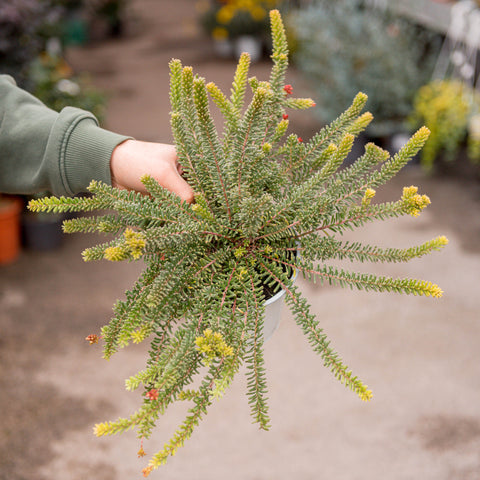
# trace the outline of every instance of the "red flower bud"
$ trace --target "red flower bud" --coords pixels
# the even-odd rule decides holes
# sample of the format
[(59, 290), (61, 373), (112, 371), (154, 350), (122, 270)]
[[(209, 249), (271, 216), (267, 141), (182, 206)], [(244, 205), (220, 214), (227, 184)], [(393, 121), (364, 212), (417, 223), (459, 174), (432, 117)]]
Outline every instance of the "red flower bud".
[(147, 398), (150, 400), (157, 400), (159, 395), (158, 390), (159, 389), (152, 389), (148, 391), (145, 396)]
[(94, 334), (90, 334), (84, 339), (87, 340), (90, 344), (90, 345), (98, 343), (99, 339), (98, 335)]
[(289, 117), (289, 115), (287, 114), (283, 114), (282, 116), (283, 120), (287, 120)]
[(288, 84), (284, 86), (283, 89), (286, 93), (288, 96), (288, 94), (292, 94), (293, 93), (293, 89), (292, 85)]
[(298, 137), (298, 142), (303, 142), (303, 139), (300, 137)]

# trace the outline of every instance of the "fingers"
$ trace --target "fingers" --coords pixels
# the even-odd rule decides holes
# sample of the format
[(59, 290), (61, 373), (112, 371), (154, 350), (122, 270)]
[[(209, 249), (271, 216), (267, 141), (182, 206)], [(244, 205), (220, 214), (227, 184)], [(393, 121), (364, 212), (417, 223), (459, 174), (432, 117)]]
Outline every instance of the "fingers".
[(169, 190), (176, 194), (184, 201), (188, 203), (192, 203), (194, 199), (194, 193), (191, 187), (181, 176), (179, 169), (177, 167), (176, 169), (172, 168), (169, 175), (164, 177), (164, 181), (159, 181), (160, 184)]
[(154, 178), (165, 188), (176, 194), (184, 201), (188, 203), (192, 203), (194, 199), (194, 192), (190, 185), (186, 182), (182, 176), (183, 174), (183, 169), (179, 163), (175, 148), (171, 145), (162, 145), (168, 154), (164, 156), (172, 167), (169, 175), (159, 175), (158, 179), (154, 174)]
[(133, 140), (127, 140), (114, 149), (110, 162), (112, 183), (115, 187), (138, 191), (142, 193), (147, 193), (140, 179), (144, 174), (148, 174), (157, 180), (160, 185), (176, 194), (184, 201), (192, 204), (194, 197), (193, 189), (182, 177), (182, 169), (178, 163), (175, 147), (171, 145)]

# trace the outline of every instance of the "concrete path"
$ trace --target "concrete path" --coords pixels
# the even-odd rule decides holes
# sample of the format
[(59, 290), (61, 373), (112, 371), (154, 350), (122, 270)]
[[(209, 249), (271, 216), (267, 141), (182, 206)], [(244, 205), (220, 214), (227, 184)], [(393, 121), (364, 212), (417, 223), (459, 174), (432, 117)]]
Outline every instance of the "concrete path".
[[(355, 234), (357, 239), (390, 246), (409, 246), (445, 233), (451, 242), (444, 251), (405, 265), (373, 266), (373, 272), (429, 279), (444, 288), (445, 297), (440, 300), (393, 295), (356, 292), (298, 282), (343, 360), (374, 390), (374, 399), (365, 405), (335, 380), (313, 353), (285, 308), (280, 329), (266, 346), (272, 431), (264, 433), (251, 424), (241, 374), (223, 400), (216, 404), (186, 446), (164, 467), (149, 478), (208, 480), (480, 480), (480, 183), (469, 178), (443, 175), (426, 178), (417, 167), (411, 167), (379, 194), (386, 199), (397, 200), (403, 185), (417, 184), (432, 198), (432, 206), (420, 217), (370, 225)], [(142, 270), (139, 264), (82, 263), (80, 251), (96, 241), (95, 236), (75, 235), (67, 237), (60, 251), (44, 253), (24, 252), (17, 262), (0, 270), (0, 480), (131, 480), (138, 477), (146, 462), (135, 455), (140, 445), (134, 434), (98, 439), (91, 434), (94, 423), (131, 414), (139, 404), (138, 395), (124, 390), (124, 379), (144, 367), (145, 347), (130, 347), (107, 362), (101, 359), (101, 348), (88, 345), (83, 339), (109, 320), (114, 299), (121, 297)], [(132, 4), (137, 18), (134, 37), (70, 52), (70, 60), (77, 69), (90, 69), (94, 83), (111, 94), (106, 127), (145, 140), (171, 142), (168, 115), (168, 59), (176, 57), (227, 89), (236, 64), (214, 58), (209, 44), (197, 34), (195, 1), (160, 2), (156, 0), (137, 0)], [(159, 450), (186, 413), (176, 408), (158, 423), (160, 428), (144, 446), (148, 454)], [(302, 113), (291, 117), (296, 130), (306, 138), (319, 126), (313, 117)], [(270, 64), (266, 62), (254, 66), (252, 73), (264, 78)], [(299, 90), (304, 83), (293, 70), (289, 79)]]

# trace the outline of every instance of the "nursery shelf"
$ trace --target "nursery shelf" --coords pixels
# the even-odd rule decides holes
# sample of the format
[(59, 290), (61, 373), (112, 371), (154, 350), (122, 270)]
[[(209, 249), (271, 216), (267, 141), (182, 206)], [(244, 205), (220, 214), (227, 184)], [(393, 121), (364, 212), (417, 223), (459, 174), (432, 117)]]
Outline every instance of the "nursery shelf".
[(440, 3), (429, 0), (390, 0), (388, 2), (390, 7), (398, 13), (415, 21), (424, 26), (441, 33), (446, 33), (448, 29), (450, 22), (451, 9), (452, 3)]

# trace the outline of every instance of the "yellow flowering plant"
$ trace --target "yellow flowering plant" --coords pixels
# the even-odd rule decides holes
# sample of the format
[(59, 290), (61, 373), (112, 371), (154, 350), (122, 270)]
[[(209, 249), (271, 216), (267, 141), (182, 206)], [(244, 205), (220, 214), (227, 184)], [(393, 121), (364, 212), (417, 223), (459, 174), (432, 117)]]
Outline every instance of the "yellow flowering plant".
[[(273, 42), (272, 69), (267, 81), (249, 77), (250, 56), (241, 54), (229, 96), (176, 59), (170, 62), (171, 125), (180, 164), (195, 193), (195, 204), (186, 204), (147, 174), (141, 179), (150, 195), (120, 190), (93, 180), (89, 188), (92, 197), (45, 198), (29, 203), (31, 211), (94, 211), (98, 214), (65, 220), (64, 229), (67, 233), (96, 231), (110, 235), (106, 242), (85, 249), (84, 260), (143, 261), (146, 266), (137, 281), (114, 306), (114, 316), (99, 334), (90, 334), (86, 340), (95, 346), (101, 339), (106, 359), (131, 343), (150, 341), (145, 368), (126, 380), (127, 391), (139, 390), (140, 408), (128, 417), (97, 424), (94, 429), (96, 436), (111, 435), (135, 429), (140, 441), (139, 456), (145, 456), (144, 440), (150, 437), (159, 417), (173, 404), (184, 402), (188, 413), (172, 437), (151, 456), (143, 476), (164, 464), (188, 440), (214, 401), (221, 397), (240, 371), (247, 377), (246, 393), (253, 418), (260, 428), (268, 431), (270, 423), (264, 352), (266, 303), (281, 290), (295, 322), (328, 370), (363, 401), (372, 399), (372, 390), (354, 374), (335, 350), (302, 292), (294, 283), (294, 272), (305, 280), (366, 291), (400, 293), (437, 298), (443, 296), (440, 287), (427, 280), (394, 277), (355, 271), (336, 266), (338, 260), (357, 262), (405, 262), (438, 251), (448, 243), (443, 235), (409, 248), (386, 248), (343, 239), (341, 234), (376, 221), (407, 215), (416, 217), (431, 201), (414, 186), (406, 187), (398, 200), (383, 203), (375, 199), (376, 189), (390, 180), (419, 152), (429, 135), (428, 129), (422, 126), (399, 152), (393, 155), (372, 143), (366, 145), (364, 154), (350, 165), (344, 165), (356, 138), (369, 125), (373, 115), (362, 112), (368, 97), (360, 92), (345, 113), (305, 141), (290, 130), (288, 108), (302, 110), (315, 106), (311, 99), (294, 97), (295, 87), (284, 82), (289, 60), (286, 34), (279, 11), (270, 11)], [(220, 110), (225, 121), (218, 130), (210, 111), (210, 99)]]
[(478, 114), (480, 110), (480, 95), (472, 88), (457, 80), (435, 80), (421, 87), (415, 97), (412, 112), (409, 119), (410, 124), (414, 129), (420, 125), (426, 125), (431, 131), (430, 136), (421, 153), (421, 164), (427, 171), (432, 169), (436, 160), (442, 155), (448, 161), (454, 160), (455, 156), (466, 143), (467, 153), (470, 159), (475, 162), (480, 162), (480, 120)]
[(209, 35), (215, 40), (221, 40), (232, 39), (244, 35), (249, 35), (262, 36), (268, 33), (269, 23), (269, 16), (268, 12), (280, 4), (279, 0), (214, 0), (208, 4), (199, 2), (199, 9), (203, 12), (201, 20), (203, 26)]

